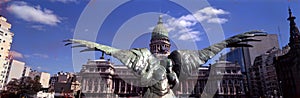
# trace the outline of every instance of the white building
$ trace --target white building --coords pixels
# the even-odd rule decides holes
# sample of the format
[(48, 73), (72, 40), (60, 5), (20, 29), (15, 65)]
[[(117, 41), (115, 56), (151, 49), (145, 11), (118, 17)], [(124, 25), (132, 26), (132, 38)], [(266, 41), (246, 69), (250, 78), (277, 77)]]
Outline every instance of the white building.
[(42, 72), (32, 71), (31, 73), (30, 71), (29, 78), (30, 76), (33, 80), (35, 77), (40, 77), (40, 78), (39, 82), (41, 83), (43, 89), (44, 88), (48, 88), (49, 87), (50, 73)]
[(7, 70), (9, 65), (8, 62), (9, 62), (8, 57), (11, 46), (12, 40), (14, 35), (11, 31), (10, 33), (11, 25), (11, 24), (7, 22), (7, 19), (5, 17), (1, 16), (0, 17), (0, 90), (2, 90), (4, 85), (5, 85), (6, 74), (8, 74)]
[(10, 60), (9, 65), (8, 69), (7, 67), (7, 72), (6, 76), (7, 78), (5, 80), (5, 84), (6, 84), (11, 80), (14, 78), (16, 79), (20, 79), (22, 77), (24, 68), (25, 67), (25, 63), (21, 61), (15, 60)]
[(25, 65), (22, 76), (24, 77), (25, 76), (29, 76), (29, 75), (32, 70), (30, 67), (26, 66)]

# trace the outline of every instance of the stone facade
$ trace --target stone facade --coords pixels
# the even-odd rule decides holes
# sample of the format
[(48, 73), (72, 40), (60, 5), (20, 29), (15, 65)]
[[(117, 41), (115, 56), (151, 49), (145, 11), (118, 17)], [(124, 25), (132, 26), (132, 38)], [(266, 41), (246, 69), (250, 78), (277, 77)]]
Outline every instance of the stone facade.
[(216, 81), (217, 89), (218, 89), (215, 95), (215, 97), (220, 98), (229, 98), (227, 97), (234, 98), (238, 98), (245, 97), (244, 82), (243, 74), (241, 72), (241, 67), (237, 63), (233, 63), (228, 61), (223, 61), (223, 60), (221, 61), (217, 61), (217, 63), (213, 64), (210, 69), (211, 72), (213, 77), (222, 77), (222, 79), (217, 79)]
[[(90, 60), (85, 64), (84, 64), (80, 73), (81, 83), (82, 89), (82, 93), (84, 96), (89, 98), (92, 97), (96, 98), (101, 97), (105, 97), (109, 98), (114, 97), (142, 97), (146, 89), (139, 86), (140, 82), (134, 75), (126, 66), (122, 65), (114, 65), (108, 61), (104, 59), (97, 60)], [(215, 97), (226, 97), (230, 96), (239, 97), (244, 97), (245, 95), (243, 84), (244, 79), (242, 74), (240, 70), (240, 65), (235, 63), (231, 63), (226, 61), (220, 61), (212, 66), (214, 70), (208, 67), (201, 67), (196, 71), (185, 81), (180, 81), (180, 82), (177, 88), (173, 90), (176, 96), (181, 97), (200, 97), (203, 93), (205, 91), (205, 87), (207, 87), (207, 92), (214, 92), (210, 88), (214, 87), (214, 85), (218, 85), (217, 90)], [(210, 74), (210, 70), (212, 73), (212, 77), (223, 76), (223, 79), (211, 85), (206, 85)]]
[(90, 60), (84, 65), (83, 66), (79, 74), (80, 75), (81, 91), (82, 94), (81, 95), (86, 97), (89, 98), (93, 97), (96, 98), (112, 97), (114, 94), (115, 89), (112, 87), (116, 87), (115, 82), (113, 85), (113, 77), (115, 70), (112, 64), (109, 62), (103, 59), (99, 59), (101, 60)]

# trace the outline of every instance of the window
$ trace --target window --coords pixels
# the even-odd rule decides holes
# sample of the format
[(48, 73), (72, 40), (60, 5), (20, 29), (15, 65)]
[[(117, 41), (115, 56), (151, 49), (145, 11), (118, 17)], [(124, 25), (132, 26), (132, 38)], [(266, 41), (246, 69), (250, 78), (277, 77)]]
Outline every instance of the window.
[(233, 73), (236, 73), (236, 70), (232, 70)]
[(3, 47), (1, 47), (1, 50), (3, 50)]
[(226, 73), (231, 73), (230, 70), (226, 70)]
[(5, 33), (5, 36), (7, 36), (7, 33)]
[(94, 72), (94, 68), (90, 68), (89, 72)]
[(105, 72), (105, 70), (107, 69), (103, 68), (102, 67), (101, 72)]
[(3, 36), (4, 32), (2, 31), (0, 31), (0, 35)]

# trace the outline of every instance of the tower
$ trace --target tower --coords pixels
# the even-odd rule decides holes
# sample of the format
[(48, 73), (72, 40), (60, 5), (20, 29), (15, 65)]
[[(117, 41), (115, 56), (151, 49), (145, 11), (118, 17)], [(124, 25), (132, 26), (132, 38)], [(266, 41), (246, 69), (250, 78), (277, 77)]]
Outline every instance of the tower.
[(298, 29), (294, 20), (296, 19), (296, 17), (292, 15), (291, 9), (289, 7), (289, 17), (290, 18), (286, 19), (290, 21), (290, 33), (289, 46), (290, 46), (292, 50), (298, 48), (300, 48), (300, 36), (299, 29)]
[(152, 33), (152, 35), (150, 43), (150, 49), (151, 53), (158, 57), (165, 57), (169, 55), (170, 53), (170, 42), (168, 36), (168, 32), (162, 21), (162, 15), (161, 17), (160, 15), (159, 20), (157, 24), (153, 30)]
[(296, 17), (292, 15), (291, 9), (289, 7), (288, 12), (289, 10), (289, 16), (287, 20), (290, 21), (290, 36), (289, 40), (290, 42), (288, 44), (289, 48), (286, 48), (282, 51), (284, 52), (279, 55), (281, 56), (276, 57), (276, 62), (273, 64), (276, 64), (276, 71), (278, 79), (279, 86), (282, 92), (283, 97), (286, 98), (300, 98), (300, 65), (299, 67), (300, 61), (300, 35), (299, 30), (296, 25), (295, 21)]
[(8, 73), (9, 63), (9, 52), (11, 47), (12, 41), (14, 34), (10, 31), (11, 27), (11, 24), (6, 21), (8, 20), (4, 17), (0, 15), (0, 90), (3, 90), (5, 83), (9, 81), (6, 81), (6, 77)]

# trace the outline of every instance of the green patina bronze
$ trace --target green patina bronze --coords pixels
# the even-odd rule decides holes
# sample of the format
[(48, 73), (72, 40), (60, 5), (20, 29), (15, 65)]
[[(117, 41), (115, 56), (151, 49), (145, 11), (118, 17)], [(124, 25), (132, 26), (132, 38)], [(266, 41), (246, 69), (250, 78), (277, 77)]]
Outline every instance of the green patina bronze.
[(162, 21), (162, 15), (161, 17), (160, 15), (159, 20), (157, 24), (153, 30), (152, 33), (152, 39), (157, 39), (168, 38), (168, 31), (166, 27), (164, 25)]

